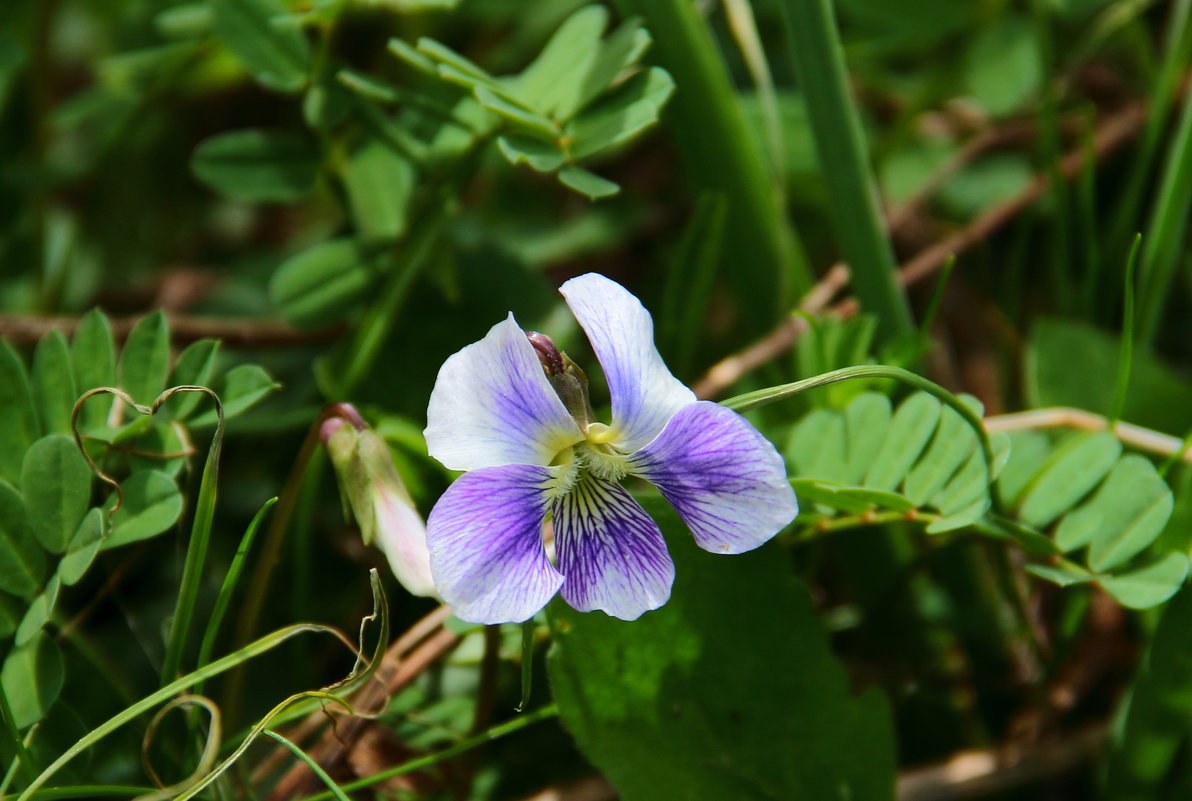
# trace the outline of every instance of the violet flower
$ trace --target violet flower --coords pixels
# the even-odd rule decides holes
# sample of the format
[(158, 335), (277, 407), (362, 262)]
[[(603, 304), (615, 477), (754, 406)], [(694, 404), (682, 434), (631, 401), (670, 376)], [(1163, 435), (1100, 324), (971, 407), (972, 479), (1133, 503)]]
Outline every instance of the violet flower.
[[(667, 602), (675, 570), (658, 526), (619, 482), (630, 475), (653, 483), (683, 519), (700, 547), (714, 553), (742, 553), (764, 544), (795, 517), (798, 506), (779, 453), (743, 417), (717, 404), (699, 400), (668, 371), (654, 345), (652, 319), (637, 299), (617, 283), (595, 273), (566, 281), (560, 290), (586, 334), (609, 382), (613, 416), (609, 425), (593, 420), (583, 372), (544, 335), (523, 332), (512, 315), (444, 362), (430, 399), (426, 435), (429, 453), (450, 469), (465, 471), (442, 496), (427, 519), (431, 569), (439, 593), (461, 619), (488, 624), (528, 620), (560, 590), (564, 601), (580, 611), (599, 610), (628, 621)], [(543, 531), (548, 520), (554, 530), (555, 563), (549, 559)]]

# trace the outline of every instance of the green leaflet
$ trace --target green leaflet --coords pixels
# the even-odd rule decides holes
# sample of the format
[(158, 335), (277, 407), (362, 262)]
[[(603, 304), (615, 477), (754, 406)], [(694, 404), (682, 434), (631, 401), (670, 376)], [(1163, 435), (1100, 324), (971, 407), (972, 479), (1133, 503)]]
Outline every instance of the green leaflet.
[[(556, 636), (548, 664), (561, 719), (585, 755), (613, 782), (624, 801), (749, 801), (779, 798), (878, 800), (893, 799), (894, 766), (891, 722), (886, 701), (875, 689), (853, 697), (844, 668), (831, 654), (821, 623), (812, 610), (805, 588), (789, 573), (772, 545), (729, 559), (698, 550), (671, 509), (654, 496), (642, 500), (667, 535), (677, 574), (672, 596), (665, 606), (628, 624), (601, 614), (579, 614), (558, 601), (549, 609)], [(744, 609), (750, 610), (751, 626), (740, 625)]]
[[(420, 69), (434, 69), (440, 78), (469, 90), (476, 101), (508, 128), (498, 140), (499, 150), (512, 165), (525, 164), (536, 171), (554, 173), (562, 184), (594, 200), (616, 194), (620, 187), (582, 167), (581, 162), (632, 141), (657, 122), (675, 87), (668, 72), (657, 67), (642, 69), (638, 63), (650, 43), (650, 35), (632, 18), (603, 39), (609, 15), (605, 7), (593, 5), (578, 10), (562, 24), (535, 60), (516, 76), (497, 78), (471, 61), (433, 40), (421, 39), (415, 51), (396, 39), (390, 45), (397, 56)], [(620, 80), (623, 73), (637, 71), (629, 80)]]
[(196, 178), (222, 194), (235, 199), (258, 202), (293, 202), (301, 199), (312, 191), (316, 182), (319, 162), (316, 150), (305, 136), (285, 130), (249, 129), (219, 134), (203, 141), (196, 148), (191, 159), (191, 168)]

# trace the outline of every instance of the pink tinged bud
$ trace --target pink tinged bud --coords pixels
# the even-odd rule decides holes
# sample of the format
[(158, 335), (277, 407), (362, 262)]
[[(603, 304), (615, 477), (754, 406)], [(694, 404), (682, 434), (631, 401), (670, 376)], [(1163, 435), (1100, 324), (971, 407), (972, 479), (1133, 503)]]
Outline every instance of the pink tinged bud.
[(346, 515), (355, 519), (365, 543), (377, 545), (385, 554), (396, 578), (412, 595), (437, 597), (430, 571), (425, 524), (415, 507), (395, 468), (387, 444), (368, 427), (357, 428), (352, 420), (335, 417), (325, 421), (320, 428), (320, 435), (337, 475)]

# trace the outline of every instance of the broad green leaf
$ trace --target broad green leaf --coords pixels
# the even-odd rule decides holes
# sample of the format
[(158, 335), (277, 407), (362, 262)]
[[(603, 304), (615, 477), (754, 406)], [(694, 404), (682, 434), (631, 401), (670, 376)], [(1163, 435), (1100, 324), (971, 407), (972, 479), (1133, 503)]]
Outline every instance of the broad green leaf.
[(208, 0), (213, 16), (213, 25), (217, 36), (237, 57), (258, 82), (268, 88), (283, 92), (298, 92), (306, 85), (310, 58), (310, 48), (303, 31), (299, 28), (278, 24), (277, 18), (290, 10), (278, 0)]
[(1041, 530), (1071, 509), (1105, 477), (1117, 461), (1122, 447), (1116, 438), (1104, 432), (1074, 434), (1050, 455), (1025, 491), (1019, 509), (1018, 517), (1023, 523)]
[(15, 481), (19, 478), (22, 456), (38, 435), (38, 425), (28, 376), (23, 362), (13, 347), (6, 341), (0, 340), (0, 411), (0, 467), (0, 477)]
[(574, 143), (571, 150), (573, 158), (579, 159), (629, 142), (658, 121), (665, 105), (674, 92), (674, 82), (669, 73), (656, 66), (636, 76), (617, 92), (586, 110), (573, 120), (566, 130)]
[(74, 585), (85, 575), (101, 548), (106, 535), (107, 517), (103, 510), (97, 507), (92, 509), (87, 513), (71, 541), (65, 554), (59, 564), (56, 574), (63, 584), (69, 586)]
[(196, 147), (191, 160), (191, 169), (199, 180), (226, 196), (241, 200), (259, 202), (292, 202), (302, 199), (313, 190), (318, 176), (319, 158), (314, 146), (305, 136), (285, 130), (248, 129), (220, 134), (205, 140)]
[(71, 433), (70, 423), (73, 407), (79, 393), (75, 380), (67, 340), (60, 330), (54, 329), (41, 338), (34, 353), (32, 376), (32, 387), (34, 402), (41, 425), (41, 433)]
[[(802, 506), (806, 507), (807, 503), (815, 503), (832, 509), (859, 514), (869, 510), (871, 506), (870, 500), (841, 492), (842, 487), (827, 482), (814, 479), (791, 479), (791, 484)], [(800, 524), (806, 523), (805, 516), (801, 511), (799, 519)]]
[(0, 591), (26, 598), (33, 596), (41, 587), (45, 572), (45, 556), (42, 548), (33, 534), (24, 502), (16, 489), (0, 479)]
[(369, 139), (349, 155), (342, 167), (342, 175), (354, 223), (361, 238), (366, 242), (387, 242), (400, 237), (406, 230), (409, 206), (415, 184), (416, 170), (406, 158), (389, 146), (375, 139)]
[(32, 530), (42, 547), (53, 553), (63, 553), (87, 511), (90, 504), (92, 471), (71, 437), (59, 434), (52, 434), (40, 439), (26, 452), (21, 471), (21, 489)]
[(196, 39), (210, 35), (213, 27), (213, 16), (211, 8), (206, 2), (190, 2), (164, 9), (154, 17), (154, 27), (164, 37), (177, 40)]
[(551, 141), (559, 137), (561, 130), (548, 118), (507, 99), (501, 95), (485, 87), (478, 87), (474, 93), (476, 100), (484, 107), (516, 126)]
[(895, 490), (919, 457), (935, 429), (939, 419), (941, 406), (940, 402), (926, 393), (917, 393), (908, 397), (895, 412), (886, 438), (868, 470), (863, 484), (868, 487), (890, 491)]
[(121, 353), (118, 370), (119, 376), (119, 386), (140, 404), (150, 405), (166, 387), (170, 359), (168, 326), (164, 313), (157, 311), (140, 319), (131, 331)]
[(551, 682), (561, 719), (586, 757), (613, 783), (623, 801), (772, 801), (776, 799), (850, 799), (854, 801), (887, 801), (894, 798), (895, 756), (890, 716), (885, 699), (874, 689), (853, 697), (846, 670), (832, 655), (823, 627), (811, 607), (806, 590), (790, 572), (775, 545), (727, 559), (698, 550), (672, 511), (648, 497), (645, 505), (667, 534), (677, 573), (672, 596), (664, 606), (629, 623), (598, 613), (577, 613), (558, 600), (549, 610), (556, 634), (549, 658)]
[(1144, 655), (1136, 661), (1138, 671), (1129, 690), (1123, 697), (1124, 707), (1117, 717), (1121, 724), (1110, 729), (1109, 753), (1104, 761), (1104, 799), (1148, 799), (1169, 797), (1162, 791), (1169, 780), (1173, 763), (1182, 752), (1188, 736), (1188, 722), (1192, 717), (1192, 611), (1192, 587), (1184, 585), (1161, 611), (1156, 629), (1148, 644)]
[(24, 613), (25, 603), (10, 595), (0, 592), (0, 640), (5, 640), (14, 634)]
[(511, 135), (498, 138), (498, 147), (503, 156), (514, 166), (524, 163), (538, 172), (554, 172), (566, 163), (566, 155), (556, 144), (521, 135)]
[[(917, 505), (922, 506), (938, 492), (952, 476), (979, 447), (976, 435), (960, 415), (950, 408), (946, 408), (941, 411), (940, 419), (931, 443), (924, 455), (911, 471), (904, 482), (904, 493)], [(961, 400), (971, 406), (979, 416), (984, 412), (981, 404), (973, 398), (965, 396)]]
[(896, 493), (860, 487), (842, 487), (837, 492), (837, 496), (854, 500), (872, 507), (884, 508), (899, 511), (909, 511), (916, 508), (915, 504), (907, 498)]
[[(185, 454), (195, 451), (194, 443), (187, 430), (192, 424), (155, 417), (154, 423), (135, 438), (135, 453), (128, 453), (128, 464), (129, 472), (136, 472), (144, 470), (158, 470), (176, 479), (186, 464)], [(196, 393), (178, 393), (171, 398), (171, 402), (178, 398), (191, 396), (200, 398), (200, 402), (211, 406), (212, 402), (206, 395)]]
[(1054, 564), (1029, 564), (1025, 567), (1029, 573), (1063, 587), (1093, 582), (1097, 577), (1093, 573), (1067, 560), (1061, 560)]
[(62, 655), (54, 640), (41, 630), (32, 640), (8, 653), (0, 675), (0, 683), (11, 706), (17, 730), (23, 730), (43, 719), (60, 694), (64, 680), (64, 673)]
[(792, 430), (784, 452), (792, 473), (800, 477), (842, 483), (846, 475), (845, 421), (838, 413), (827, 409), (813, 409), (798, 422)]
[(650, 33), (641, 27), (640, 20), (632, 17), (605, 39), (596, 58), (587, 71), (582, 83), (571, 96), (562, 98), (564, 104), (555, 115), (562, 119), (567, 118), (609, 89), (623, 73), (637, 64), (651, 43)]
[(519, 75), (514, 84), (517, 94), (531, 107), (550, 117), (562, 119), (573, 113), (583, 98), (583, 90), (591, 81), (608, 77), (592, 73), (600, 54), (600, 40), (608, 22), (608, 10), (602, 6), (590, 5), (575, 12), (558, 28), (534, 62)]
[[(212, 339), (201, 339), (191, 344), (177, 356), (168, 381), (171, 386), (193, 385), (206, 386), (211, 382), (220, 345), (219, 341)], [(200, 393), (178, 393), (171, 398), (168, 404), (174, 418), (180, 420), (185, 420), (204, 399)]]
[(361, 300), (376, 281), (376, 273), (368, 266), (355, 240), (347, 237), (321, 243), (291, 257), (282, 264), (273, 275), (269, 287), (270, 298), (288, 321), (297, 326), (313, 328), (341, 321)]
[(1135, 609), (1144, 609), (1159, 605), (1173, 596), (1185, 582), (1189, 568), (1188, 557), (1181, 553), (1169, 553), (1164, 556), (1138, 568), (1121, 573), (1099, 577), (1100, 586), (1124, 606)]
[[(169, 476), (157, 471), (140, 471), (132, 475), (122, 483), (123, 503), (117, 511), (111, 514), (111, 531), (100, 550), (106, 550), (151, 537), (161, 533), (173, 526), (180, 516), (183, 508), (183, 498), (174, 482)], [(104, 507), (109, 510), (115, 502), (115, 492)]]
[(603, 199), (619, 193), (620, 189), (618, 185), (580, 167), (573, 165), (568, 165), (558, 171), (558, 180), (565, 186), (593, 200)]
[(866, 392), (854, 397), (844, 410), (847, 463), (842, 476), (842, 483), (856, 485), (861, 483), (887, 435), (892, 417), (892, 407), (887, 395)]
[(938, 534), (969, 527), (981, 519), (990, 506), (988, 498), (982, 498), (975, 501), (968, 506), (951, 511), (945, 512), (943, 517), (931, 522), (924, 530), (929, 534)]
[[(963, 466), (931, 500), (930, 504), (948, 516), (956, 515), (978, 503), (989, 505), (989, 475), (983, 452), (975, 448)], [(993, 478), (996, 479), (1009, 456), (1010, 450), (1009, 438), (1004, 434), (996, 434), (989, 438), (993, 456)]]
[(1092, 499), (1064, 517), (1056, 530), (1055, 541), (1065, 552), (1089, 545), (1088, 563), (1097, 572), (1108, 571), (1123, 564), (1149, 546), (1161, 532), (1172, 512), (1173, 498), (1171, 491), (1150, 462), (1141, 456), (1131, 454), (1122, 458), (1109, 474)]
[[(261, 366), (250, 364), (244, 364), (236, 367), (226, 373), (217, 384), (215, 389), (221, 400), (225, 417), (230, 418), (241, 413), (257, 403), (280, 386)], [(215, 425), (219, 419), (214, 408), (210, 408), (194, 417), (190, 424), (194, 428)]]
[[(71, 345), (71, 357), (79, 395), (93, 388), (117, 385), (115, 343), (111, 325), (107, 317), (97, 309), (91, 309), (81, 320), (74, 334)], [(80, 418), (85, 428), (103, 425), (114, 401), (111, 396), (92, 397), (86, 402)]]
[[(1025, 388), (1030, 406), (1068, 406), (1110, 415), (1114, 398), (1115, 382), (1106, 377), (1115, 376), (1122, 345), (1120, 338), (1081, 322), (1043, 317), (1032, 326), (1026, 357)], [(1186, 410), (1192, 407), (1192, 383), (1146, 348), (1137, 348), (1133, 358), (1130, 384), (1122, 419), (1182, 437), (1187, 433), (1188, 421)], [(1080, 354), (1080, 359), (1074, 359), (1071, 354)]]
[(1014, 111), (1027, 101), (1038, 89), (1043, 78), (1043, 66), (1037, 37), (1029, 20), (1022, 15), (1005, 14), (981, 27), (969, 50), (966, 77), (969, 90), (993, 116), (1002, 116)]
[(1017, 506), (1021, 496), (1046, 461), (1051, 452), (1050, 440), (1046, 434), (1038, 431), (1025, 430), (1009, 432), (1010, 451), (1008, 460), (998, 478), (997, 489), (1002, 504), (1007, 507)]
[(50, 577), (44, 590), (33, 600), (21, 621), (18, 627), (14, 642), (17, 647), (24, 645), (34, 638), (51, 618), (61, 587), (61, 582), (59, 577), (56, 573)]

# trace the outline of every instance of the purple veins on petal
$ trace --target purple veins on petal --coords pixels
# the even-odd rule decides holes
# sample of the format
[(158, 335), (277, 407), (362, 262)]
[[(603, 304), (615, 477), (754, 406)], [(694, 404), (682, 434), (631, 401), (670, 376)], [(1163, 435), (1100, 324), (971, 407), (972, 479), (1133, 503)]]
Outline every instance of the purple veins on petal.
[(720, 405), (704, 401), (694, 403), (678, 411), (655, 440), (631, 457), (631, 472), (654, 483), (687, 524), (700, 548), (716, 553), (741, 553), (762, 545), (794, 519), (798, 510), (796, 498), (789, 482), (782, 459), (771, 444), (743, 417)]
[(427, 541), (430, 549), (431, 571), (440, 594), (462, 620), (487, 624), (524, 621), (540, 610), (559, 589), (564, 577), (549, 563), (541, 536), (549, 500), (546, 491), (554, 479), (550, 469), (528, 465), (507, 465), (479, 469), (461, 476), (445, 492), (428, 517)]
[(599, 609), (614, 617), (629, 621), (664, 604), (669, 598), (674, 576), (674, 566), (658, 526), (623, 487), (589, 474), (581, 477), (571, 491), (554, 502), (552, 508), (558, 566), (565, 578), (561, 593), (566, 602), (580, 611)]
[(510, 314), (481, 340), (452, 355), (441, 368), (430, 399), (425, 433), (429, 454), (451, 469), (468, 470), (506, 464), (548, 465), (559, 452), (583, 438), (579, 428), (547, 380), (534, 347)]
[(618, 284), (598, 274), (590, 273), (567, 281), (560, 289), (573, 313), (585, 332), (607, 378), (613, 410), (612, 427), (620, 432), (618, 446), (626, 452), (635, 451), (656, 437), (671, 416), (681, 408), (695, 401), (695, 395), (669, 372), (654, 344), (652, 318), (638, 299)]

